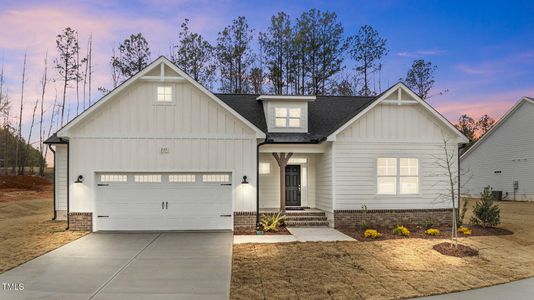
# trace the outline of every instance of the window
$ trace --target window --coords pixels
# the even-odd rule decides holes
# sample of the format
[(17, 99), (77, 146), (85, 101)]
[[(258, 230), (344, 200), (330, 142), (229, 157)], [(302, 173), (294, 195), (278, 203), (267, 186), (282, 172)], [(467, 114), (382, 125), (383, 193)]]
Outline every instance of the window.
[(275, 110), (275, 127), (291, 127), (296, 128), (301, 127), (301, 108), (276, 107)]
[(390, 195), (403, 194), (401, 195), (415, 194), (419, 194), (419, 168), (418, 159), (410, 158), (377, 158), (377, 194)]
[(158, 86), (157, 89), (157, 101), (160, 102), (171, 102), (173, 101), (172, 96), (172, 87), (168, 86)]
[(303, 164), (307, 163), (307, 158), (291, 158), (288, 160), (288, 164)]
[(221, 174), (206, 174), (202, 177), (203, 182), (229, 182), (230, 178), (230, 176), (229, 175)]
[(270, 163), (260, 162), (259, 167), (259, 174), (270, 174)]
[(136, 182), (143, 183), (160, 183), (161, 181), (161, 175), (135, 175), (134, 177), (134, 181)]
[(195, 182), (196, 180), (196, 178), (194, 174), (179, 174), (177, 175), (169, 175), (169, 182)]
[(107, 175), (101, 175), (100, 180), (102, 182), (127, 182), (127, 175), (105, 174)]

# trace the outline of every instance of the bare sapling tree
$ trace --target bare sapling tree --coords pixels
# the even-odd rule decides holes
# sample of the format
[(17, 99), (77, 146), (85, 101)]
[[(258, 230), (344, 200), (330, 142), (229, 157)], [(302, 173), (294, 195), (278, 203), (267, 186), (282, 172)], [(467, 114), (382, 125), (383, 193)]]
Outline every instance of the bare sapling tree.
[(58, 56), (55, 60), (56, 68), (63, 82), (63, 98), (61, 108), (61, 126), (63, 126), (65, 113), (66, 91), (72, 81), (79, 81), (80, 74), (79, 73), (79, 65), (76, 59), (79, 51), (79, 45), (76, 30), (66, 27), (61, 34), (57, 35), (56, 46), (58, 52)]
[(26, 144), (25, 153), (22, 164), (23, 172), (24, 174), (24, 167), (29, 165), (30, 169), (30, 173), (34, 175), (33, 166), (33, 165), (29, 159), (30, 158), (31, 142), (32, 134), (35, 123), (35, 117), (37, 109), (39, 102), (39, 100), (37, 99), (33, 108), (31, 123), (28, 135), (27, 143)]
[(39, 163), (39, 176), (44, 176), (45, 163), (44, 148), (44, 143), (45, 133), (43, 128), (44, 114), (45, 114), (44, 105), (46, 90), (48, 79), (48, 50), (45, 55), (44, 63), (44, 67), (43, 74), (41, 80), (41, 93), (40, 110), (39, 133), (39, 151), (42, 158)]
[(88, 72), (87, 77), (88, 75), (88, 106), (91, 106), (91, 101), (92, 81), (92, 72), (93, 74), (92, 67), (92, 32), (89, 37), (88, 48), (88, 54), (87, 58)]
[[(54, 102), (50, 109), (51, 113), (50, 116), (50, 120), (49, 125), (48, 132), (46, 136), (50, 136), (52, 132), (52, 130), (54, 123), (54, 117), (57, 113), (57, 106), (56, 104), (58, 99), (57, 95), (57, 91), (56, 89), (55, 95)], [(46, 160), (48, 152), (48, 147), (46, 147), (44, 152), (43, 159)]]
[(23, 175), (24, 171), (24, 167), (20, 168), (19, 161), (20, 161), (19, 148), (20, 141), (22, 138), (22, 121), (23, 117), (24, 97), (24, 89), (26, 77), (27, 52), (26, 51), (24, 55), (23, 68), (21, 84), (21, 89), (20, 108), (19, 119), (16, 143), (15, 150), (15, 170), (16, 168), (19, 175)]

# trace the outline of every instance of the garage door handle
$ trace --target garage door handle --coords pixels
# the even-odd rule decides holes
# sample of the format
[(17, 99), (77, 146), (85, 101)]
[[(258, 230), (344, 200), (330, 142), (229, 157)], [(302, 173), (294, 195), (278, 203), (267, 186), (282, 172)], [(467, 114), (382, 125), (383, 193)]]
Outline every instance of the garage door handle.
[(229, 214), (224, 214), (220, 215), (220, 217), (230, 217), (233, 215)]
[(164, 209), (164, 201), (162, 201), (162, 209)]
[(168, 209), (168, 202), (165, 202), (165, 209)]
[(109, 216), (105, 215), (99, 215), (96, 217), (101, 218), (109, 218)]
[(97, 186), (109, 186), (109, 184), (97, 184)]

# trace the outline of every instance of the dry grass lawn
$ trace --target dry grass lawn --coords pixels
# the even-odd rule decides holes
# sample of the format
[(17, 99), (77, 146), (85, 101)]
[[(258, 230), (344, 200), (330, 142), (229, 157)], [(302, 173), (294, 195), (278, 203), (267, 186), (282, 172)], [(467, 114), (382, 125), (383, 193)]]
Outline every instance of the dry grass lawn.
[(66, 221), (50, 221), (53, 216), (52, 207), (52, 195), (50, 191), (41, 192), (31, 191), (4, 191), (0, 191), (0, 273), (1, 273), (34, 258), (59, 247), (76, 239), (86, 234), (86, 232), (79, 232), (65, 231)]
[(249, 244), (233, 245), (233, 269), (231, 295), (231, 299), (390, 299), (407, 298), (458, 291), (504, 283), (523, 278), (534, 276), (534, 203), (517, 203), (501, 202), (501, 227), (515, 231), (512, 235), (462, 238), (460, 242), (479, 250), (481, 256), (461, 258), (444, 256), (433, 250), (432, 246), (444, 240), (411, 239), (368, 242), (329, 242), (274, 244)]

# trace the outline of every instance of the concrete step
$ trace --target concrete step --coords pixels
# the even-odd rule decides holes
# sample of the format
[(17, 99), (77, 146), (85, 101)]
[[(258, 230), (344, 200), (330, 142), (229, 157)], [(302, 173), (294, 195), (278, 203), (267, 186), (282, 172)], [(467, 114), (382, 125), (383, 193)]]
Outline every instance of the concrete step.
[(285, 223), (287, 227), (326, 227), (329, 225), (328, 221), (297, 221), (285, 220)]
[(327, 221), (327, 217), (324, 215), (321, 216), (317, 215), (307, 216), (309, 215), (292, 215), (290, 216), (286, 216), (285, 220), (288, 221)]

